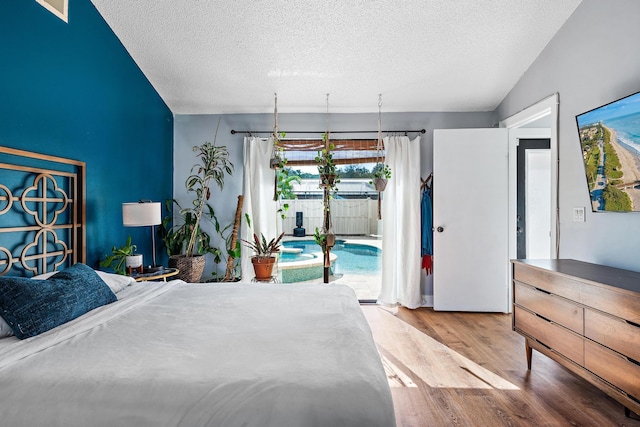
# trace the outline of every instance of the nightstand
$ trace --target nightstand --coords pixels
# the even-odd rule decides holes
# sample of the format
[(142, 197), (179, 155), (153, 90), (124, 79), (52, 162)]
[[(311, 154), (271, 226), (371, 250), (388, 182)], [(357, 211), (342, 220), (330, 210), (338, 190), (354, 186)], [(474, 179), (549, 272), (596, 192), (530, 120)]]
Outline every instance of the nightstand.
[(132, 275), (135, 280), (139, 282), (144, 281), (162, 281), (166, 282), (168, 277), (176, 276), (179, 272), (179, 270), (175, 268), (167, 268), (157, 272)]

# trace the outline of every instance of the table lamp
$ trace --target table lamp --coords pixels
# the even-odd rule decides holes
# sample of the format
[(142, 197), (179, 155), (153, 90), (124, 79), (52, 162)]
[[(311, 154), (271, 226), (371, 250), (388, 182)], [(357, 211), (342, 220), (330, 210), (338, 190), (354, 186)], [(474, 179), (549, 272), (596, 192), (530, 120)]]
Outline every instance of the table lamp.
[(163, 266), (157, 266), (156, 262), (155, 225), (161, 224), (161, 202), (141, 201), (137, 202), (127, 203), (122, 203), (123, 225), (128, 227), (147, 226), (152, 226), (152, 265), (145, 268), (145, 272), (155, 272), (163, 270)]

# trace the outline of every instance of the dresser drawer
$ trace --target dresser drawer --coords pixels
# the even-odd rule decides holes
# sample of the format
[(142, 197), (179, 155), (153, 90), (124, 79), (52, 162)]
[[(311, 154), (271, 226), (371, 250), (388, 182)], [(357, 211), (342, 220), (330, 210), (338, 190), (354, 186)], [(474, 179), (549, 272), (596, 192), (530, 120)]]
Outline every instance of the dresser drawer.
[(640, 398), (640, 366), (628, 361), (612, 351), (592, 342), (585, 341), (585, 368), (637, 399)]
[(542, 318), (517, 306), (514, 309), (514, 328), (523, 332), (562, 355), (582, 366), (584, 365), (584, 341), (583, 337), (579, 336), (565, 328)]
[(543, 317), (568, 328), (580, 334), (583, 334), (584, 318), (584, 312), (583, 308), (565, 299), (538, 290), (530, 286), (516, 282), (514, 288), (514, 297), (515, 303), (532, 311)]
[(585, 336), (630, 358), (640, 362), (640, 327), (629, 324), (621, 320), (590, 309), (585, 309)]
[(604, 286), (588, 285), (584, 284), (582, 292), (582, 300), (583, 304), (632, 322), (640, 325), (640, 294), (617, 289), (612, 287)]
[(514, 264), (513, 269), (513, 279), (518, 281), (566, 298), (575, 301), (581, 302), (581, 283), (558, 274), (547, 270), (543, 270), (521, 264)]

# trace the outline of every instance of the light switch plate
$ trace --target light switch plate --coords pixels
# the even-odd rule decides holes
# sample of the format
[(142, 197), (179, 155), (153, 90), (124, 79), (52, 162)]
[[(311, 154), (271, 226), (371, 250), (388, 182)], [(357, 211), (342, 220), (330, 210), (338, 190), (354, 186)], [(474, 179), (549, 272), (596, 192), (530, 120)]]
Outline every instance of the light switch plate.
[(585, 222), (586, 220), (585, 211), (585, 207), (574, 207), (573, 210), (573, 221), (578, 222)]

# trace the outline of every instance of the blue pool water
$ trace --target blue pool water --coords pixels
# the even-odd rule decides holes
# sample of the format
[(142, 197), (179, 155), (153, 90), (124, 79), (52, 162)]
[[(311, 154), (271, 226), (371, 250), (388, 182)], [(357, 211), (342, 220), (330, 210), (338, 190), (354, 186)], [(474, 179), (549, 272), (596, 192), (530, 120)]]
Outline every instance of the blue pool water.
[[(375, 274), (379, 272), (381, 268), (381, 250), (373, 246), (361, 244), (346, 243), (339, 239), (331, 252), (337, 255), (337, 259), (333, 266), (333, 274), (358, 273)], [(287, 248), (297, 248), (302, 249), (302, 253), (281, 253), (281, 262), (298, 261), (309, 258), (309, 254), (321, 252), (321, 248), (312, 240), (292, 240), (283, 242), (283, 246)]]

